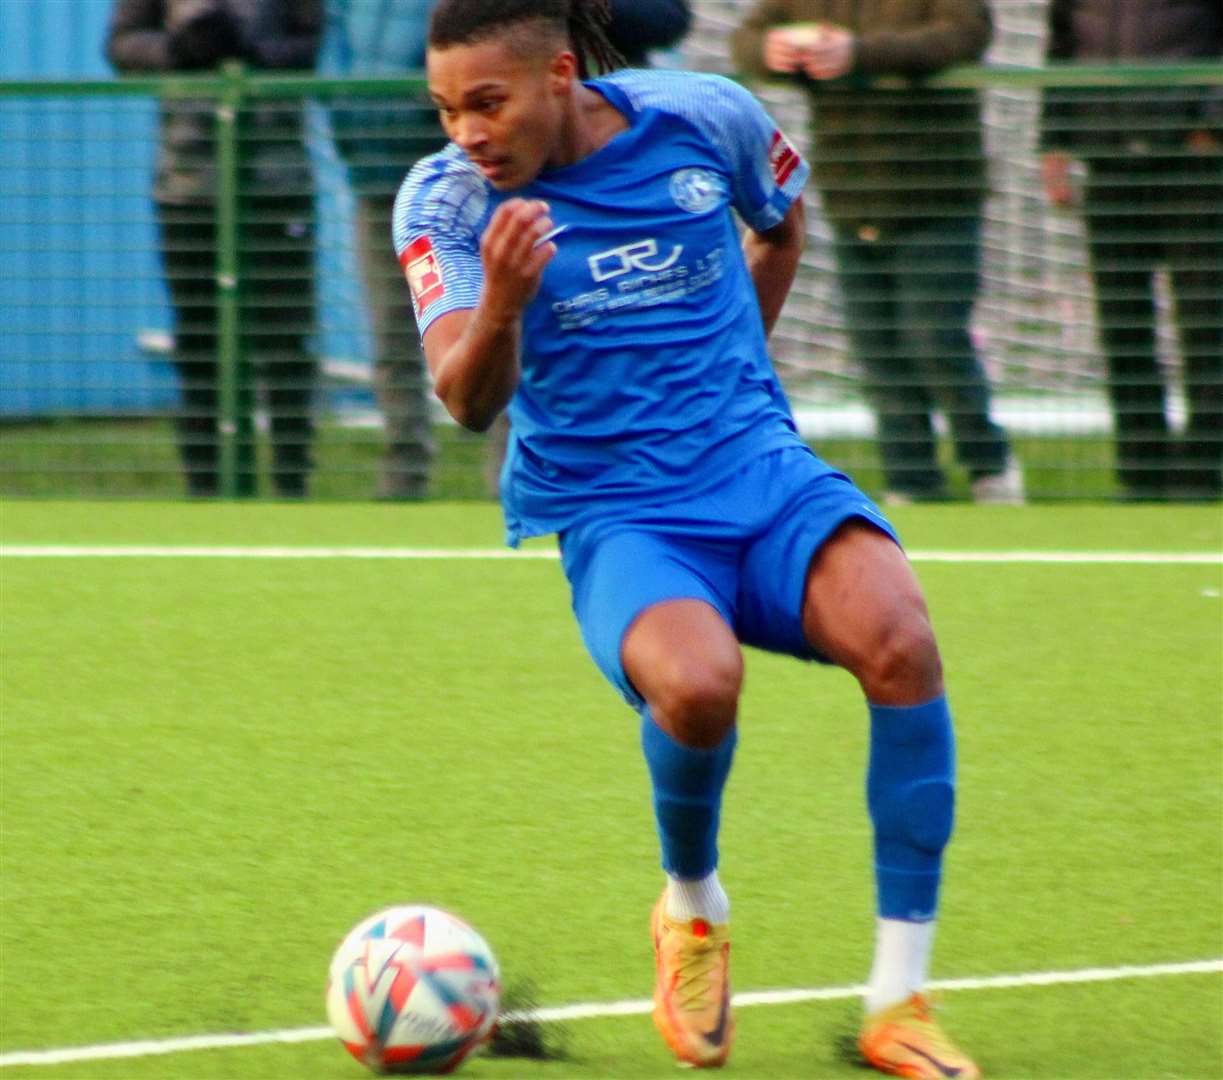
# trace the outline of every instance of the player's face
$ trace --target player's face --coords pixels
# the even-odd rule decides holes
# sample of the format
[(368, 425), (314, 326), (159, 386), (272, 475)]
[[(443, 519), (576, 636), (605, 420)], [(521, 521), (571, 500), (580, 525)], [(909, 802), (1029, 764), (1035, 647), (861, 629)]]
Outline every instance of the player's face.
[(512, 190), (530, 183), (547, 165), (562, 137), (565, 110), (575, 75), (575, 62), (572, 53), (541, 51), (523, 56), (495, 41), (430, 49), (427, 62), (429, 91), (438, 107), (446, 135), (461, 148), (497, 190)]

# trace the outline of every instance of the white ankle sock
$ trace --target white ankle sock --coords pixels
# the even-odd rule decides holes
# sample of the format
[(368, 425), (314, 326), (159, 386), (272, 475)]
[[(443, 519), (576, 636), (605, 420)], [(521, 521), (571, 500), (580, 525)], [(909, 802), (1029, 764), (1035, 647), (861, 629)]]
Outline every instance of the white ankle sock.
[(669, 876), (665, 905), (665, 913), (670, 919), (686, 922), (694, 918), (702, 918), (714, 925), (729, 922), (730, 906), (729, 899), (714, 870), (702, 879), (681, 879)]
[(914, 922), (902, 920), (878, 918), (877, 924), (876, 949), (865, 1004), (867, 1015), (872, 1014), (904, 1000), (923, 989), (926, 981), (936, 921)]

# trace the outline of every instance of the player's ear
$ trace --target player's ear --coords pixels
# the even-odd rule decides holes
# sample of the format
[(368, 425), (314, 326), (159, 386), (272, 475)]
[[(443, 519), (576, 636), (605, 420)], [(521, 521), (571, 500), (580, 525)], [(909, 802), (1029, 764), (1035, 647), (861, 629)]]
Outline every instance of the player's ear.
[(567, 49), (563, 49), (554, 54), (549, 66), (549, 75), (550, 87), (555, 94), (568, 93), (573, 82), (577, 77), (578, 68), (577, 59), (574, 53)]

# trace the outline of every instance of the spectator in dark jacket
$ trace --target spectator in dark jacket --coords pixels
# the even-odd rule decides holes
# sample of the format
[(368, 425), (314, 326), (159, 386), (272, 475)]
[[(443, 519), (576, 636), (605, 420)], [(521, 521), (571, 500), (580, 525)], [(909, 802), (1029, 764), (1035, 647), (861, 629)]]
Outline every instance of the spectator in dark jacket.
[[(237, 494), (255, 493), (254, 397), (256, 376), (265, 389), (271, 429), (274, 489), (282, 498), (306, 495), (313, 430), (310, 406), (317, 366), (307, 350), (307, 339), (314, 329), (313, 266), (313, 181), (303, 137), (301, 102), (290, 100), (252, 106), (240, 116), (239, 271), (237, 277), (242, 319), (237, 412)], [(200, 497), (219, 494), (220, 370), (218, 360), (217, 182), (215, 120), (210, 102), (175, 98), (162, 100), (159, 153), (153, 195), (158, 216), (163, 259), (176, 320), (176, 365), (183, 393), (177, 433), (189, 493)], [(106, 55), (120, 73), (207, 71), (232, 58), (270, 70), (313, 69), (322, 23), (321, 0), (115, 0), (107, 38)]]
[[(416, 499), (426, 495), (435, 448), (432, 432), (430, 382), (419, 343), (410, 298), (390, 240), (393, 203), (402, 179), (420, 157), (441, 149), (446, 142), (432, 101), (422, 92), (414, 92), (394, 101), (367, 98), (337, 101), (331, 109), (332, 126), (338, 149), (348, 165), (356, 200), (356, 250), (369, 311), (372, 340), (374, 386), (386, 433), (386, 444), (377, 484), (378, 497), (386, 499)], [(327, 75), (391, 76), (423, 72), (429, 17), (436, 0), (327, 0), (324, 48), (319, 68)]]
[(933, 413), (940, 408), (949, 423), (957, 458), (970, 474), (974, 498), (983, 502), (1022, 502), (1024, 495), (1023, 474), (1011, 456), (1006, 435), (990, 417), (990, 388), (968, 330), (979, 281), (981, 220), (986, 178), (979, 100), (974, 92), (868, 88), (844, 76), (921, 76), (982, 57), (993, 32), (986, 0), (758, 0), (733, 38), (733, 52), (740, 69), (759, 77), (792, 79), (809, 92), (813, 134), (812, 169), (833, 232), (848, 336), (878, 418), (879, 440), (889, 503), (945, 497), (945, 479), (939, 463)]
[[(1180, 497), (1218, 499), (1223, 493), (1223, 104), (1218, 87), (1144, 87), (1131, 90), (1049, 90), (1045, 95), (1042, 129), (1044, 187), (1051, 202), (1067, 207), (1076, 200), (1069, 180), (1072, 155), (1082, 159), (1088, 171), (1083, 199), (1100, 343), (1107, 366), (1115, 432), (1118, 478), (1125, 497), (1137, 499)], [(1053, 0), (1049, 8), (1048, 59), (1092, 63), (1162, 60), (1170, 63), (1223, 58), (1223, 7), (1215, 0)], [(1154, 271), (1167, 267), (1183, 364), (1188, 420), (1184, 439), (1178, 444), (1170, 426), (1167, 382), (1157, 356)]]
[(630, 67), (644, 67), (649, 65), (651, 52), (671, 48), (681, 41), (691, 27), (692, 15), (689, 0), (611, 0), (611, 20), (608, 30), (608, 38)]

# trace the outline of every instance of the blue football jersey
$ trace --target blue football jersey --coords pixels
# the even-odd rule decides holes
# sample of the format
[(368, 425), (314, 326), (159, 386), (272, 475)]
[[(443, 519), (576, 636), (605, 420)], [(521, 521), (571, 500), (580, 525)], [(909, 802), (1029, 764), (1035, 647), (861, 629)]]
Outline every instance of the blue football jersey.
[(806, 181), (808, 168), (750, 92), (722, 77), (681, 72), (624, 71), (587, 83), (623, 113), (630, 126), (593, 154), (569, 166), (544, 171), (533, 183), (510, 193), (495, 190), (454, 144), (417, 164), (400, 189), (394, 217), (394, 241), (411, 290), (421, 334), (443, 313), (477, 306), (482, 284), (479, 240), (495, 207), (510, 197), (545, 199), (561, 232), (538, 294), (524, 313), (521, 380), (509, 408), (512, 432), (501, 486), (509, 542), (566, 528), (589, 515), (621, 513), (711, 487), (750, 458), (799, 441), (789, 407), (769, 359), (758, 301), (741, 249), (735, 214), (757, 232), (779, 224)]

